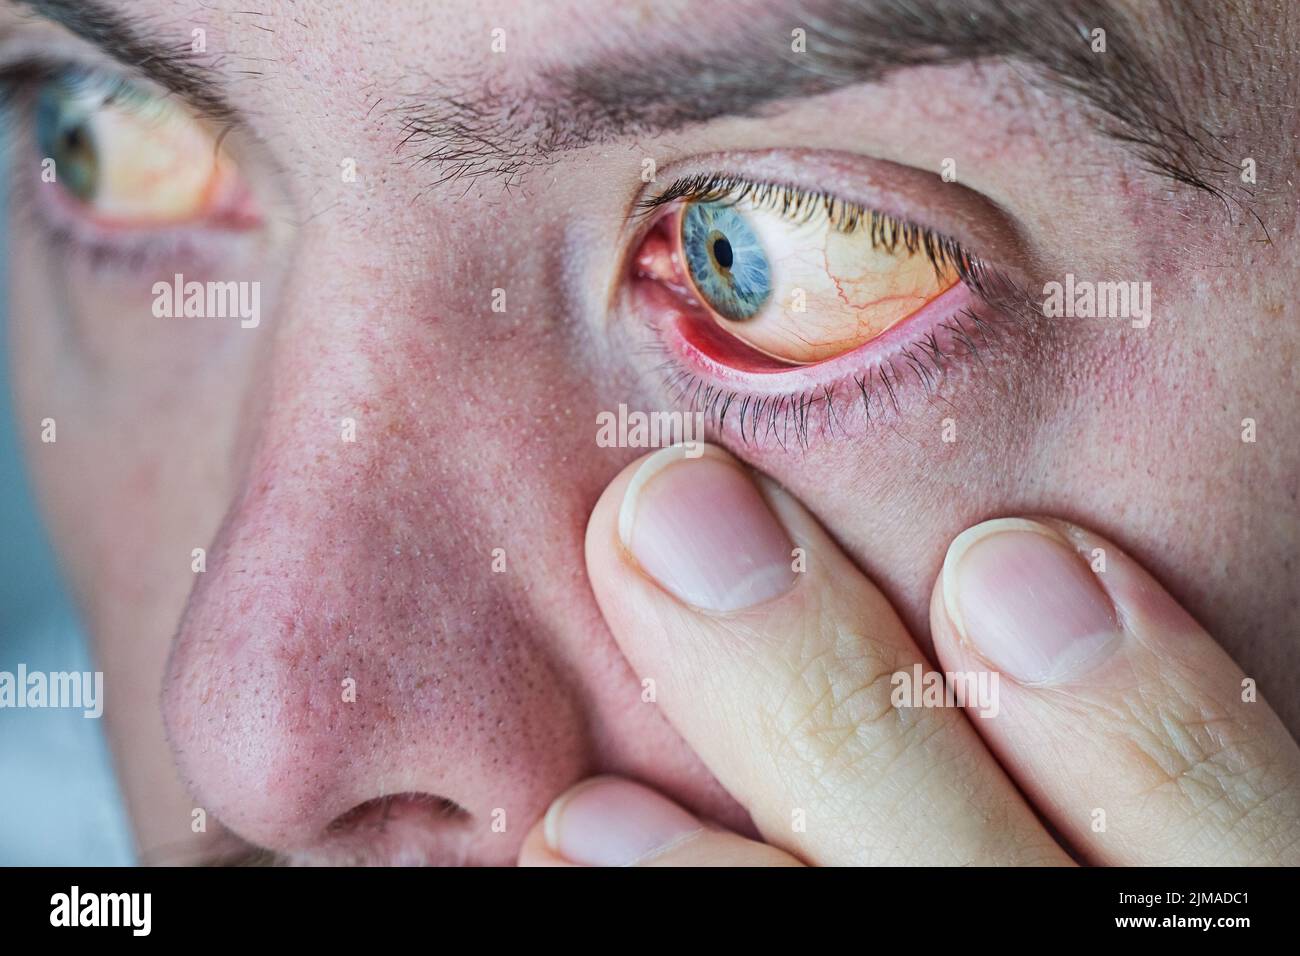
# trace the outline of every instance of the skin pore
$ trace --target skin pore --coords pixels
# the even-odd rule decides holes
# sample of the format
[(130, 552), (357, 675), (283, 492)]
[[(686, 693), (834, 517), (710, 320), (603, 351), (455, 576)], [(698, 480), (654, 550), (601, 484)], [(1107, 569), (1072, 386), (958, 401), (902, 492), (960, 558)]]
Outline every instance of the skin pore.
[[(594, 67), (565, 85), (556, 64), (609, 64), (621, 49), (709, 51), (738, 18), (769, 26), (779, 48), (814, 16), (767, 5), (604, 4), (410, 3), (386, 7), (207, 4), (138, 0), (114, 5), (135, 32), (175, 51), (203, 29), (208, 52), (183, 59), (217, 81), (219, 128), (261, 210), (262, 227), (216, 250), (214, 242), (143, 269), (94, 262), (32, 226), (10, 227), (10, 334), (21, 431), (45, 516), (105, 673), (107, 727), (145, 862), (240, 858), (250, 845), (302, 860), (507, 863), (554, 796), (594, 772), (641, 779), (697, 814), (752, 833), (745, 814), (657, 710), (643, 702), (641, 679), (613, 643), (584, 573), (583, 531), (602, 490), (644, 450), (596, 445), (596, 415), (619, 406), (688, 410), (694, 391), (664, 373), (665, 339), (629, 293), (628, 265), (648, 223), (628, 215), (648, 192), (700, 170), (747, 175), (829, 192), (955, 236), (1031, 291), (1065, 276), (1152, 283), (1152, 323), (989, 315), (976, 356), (953, 353), (930, 386), (902, 360), (896, 395), (873, 391), (868, 422), (852, 384), (810, 405), (806, 441), (744, 438), (740, 398), (708, 437), (780, 483), (818, 519), (926, 647), (932, 587), (950, 541), (971, 524), (1002, 514), (1046, 515), (1083, 524), (1117, 543), (1149, 570), (1258, 683), (1292, 733), (1300, 732), (1296, 590), (1296, 307), (1294, 93), (1295, 26), (1285, 5), (1237, 5), (1238, 16), (1199, 28), (1228, 30), (1208, 78), (1153, 39), (1173, 30), (1164, 4), (1120, 9), (1111, 57), (1140, 44), (1208, 134), (1218, 165), (1170, 137), (1168, 104), (1157, 104), (1156, 143), (1223, 195), (1178, 182), (1114, 133), (1115, 117), (1016, 59), (924, 61), (857, 84), (838, 80), (728, 116), (706, 108), (657, 130), (653, 109), (618, 111)], [(262, 322), (156, 319), (150, 288), (173, 273), (262, 283)], [(54, 50), (111, 68), (92, 46), (19, 5), (0, 6), (0, 44)], [(31, 223), (42, 167), (19, 130), (11, 146), (14, 222)], [(557, 124), (529, 98), (607, 121), (597, 137)], [(447, 106), (464, 90), (482, 91), (478, 126)], [(1254, 158), (1259, 182), (1243, 191), (1238, 162)], [(520, 128), (494, 142), (515, 102)], [(58, 421), (58, 443), (40, 442), (44, 418)], [(194, 808), (206, 810), (207, 832), (192, 832)], [(341, 420), (355, 421), (356, 441), (341, 441)], [(206, 549), (206, 570), (192, 570), (192, 549)], [(631, 104), (655, 91), (645, 72)], [(1242, 441), (1243, 419), (1257, 423), (1257, 441)], [(956, 159), (955, 183), (939, 176), (946, 158)]]

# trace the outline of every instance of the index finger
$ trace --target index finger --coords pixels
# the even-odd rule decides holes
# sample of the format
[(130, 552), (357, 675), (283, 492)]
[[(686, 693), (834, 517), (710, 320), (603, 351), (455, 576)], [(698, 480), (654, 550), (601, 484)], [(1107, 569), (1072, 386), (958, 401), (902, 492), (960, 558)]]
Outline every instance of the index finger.
[(598, 602), (618, 643), (669, 719), (724, 786), (746, 807), (766, 840), (814, 863), (1068, 864), (1068, 857), (1049, 836), (957, 707), (896, 706), (898, 679), (930, 670), (921, 652), (889, 604), (797, 502), (769, 482), (755, 483), (742, 463), (710, 446), (702, 457), (690, 459), (681, 448), (663, 449), (626, 469), (606, 490), (592, 515), (586, 541), (588, 571)]

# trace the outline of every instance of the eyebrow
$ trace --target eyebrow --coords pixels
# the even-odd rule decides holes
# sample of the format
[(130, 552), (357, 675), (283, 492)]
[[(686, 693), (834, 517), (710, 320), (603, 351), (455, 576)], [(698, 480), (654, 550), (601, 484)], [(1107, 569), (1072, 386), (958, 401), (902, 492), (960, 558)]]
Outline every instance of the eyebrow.
[[(583, 62), (547, 68), (524, 88), (491, 84), (472, 77), (426, 103), (388, 108), (401, 123), (400, 149), (414, 153), (414, 162), (438, 170), (430, 189), (454, 180), (490, 177), (512, 186), (527, 169), (549, 164), (558, 154), (618, 138), (666, 133), (726, 116), (756, 116), (784, 101), (815, 96), (849, 86), (877, 82), (904, 68), (1001, 59), (1024, 65), (1049, 88), (1090, 107), (1101, 132), (1126, 145), (1147, 170), (1228, 201), (1218, 182), (1233, 182), (1237, 168), (1221, 137), (1191, 116), (1206, 114), (1205, 103), (1187, 103), (1189, 82), (1134, 39), (1149, 33), (1111, 0), (825, 0), (800, 12), (758, 8), (721, 43), (681, 44), (692, 33), (684, 26), (670, 44), (664, 37), (632, 47), (629, 38)], [(96, 0), (17, 0), (21, 5), (59, 24), (187, 100), (209, 117), (232, 122), (238, 115), (222, 94), (223, 80), (215, 66), (199, 62), (186, 44), (173, 50), (148, 39), (145, 21), (133, 21)], [(1227, 38), (1234, 24), (1189, 3), (1159, 0), (1157, 18), (1169, 47), (1191, 51), (1190, 63), (1234, 63)], [(1092, 52), (1091, 30), (1105, 30), (1106, 52)], [(804, 29), (804, 51), (795, 52), (791, 30)], [(1214, 77), (1217, 72), (1202, 65), (1201, 74)]]
[(99, 49), (108, 56), (188, 101), (194, 109), (216, 122), (227, 123), (236, 121), (238, 114), (222, 93), (222, 76), (215, 66), (197, 60), (188, 41), (172, 49), (149, 38), (145, 21), (135, 20), (95, 0), (15, 0), (15, 6), (24, 7), (44, 19), (57, 24)]
[[(659, 134), (726, 116), (757, 116), (783, 101), (815, 96), (853, 85), (877, 82), (904, 68), (999, 60), (1026, 65), (1039, 85), (1089, 107), (1101, 132), (1126, 145), (1147, 170), (1226, 200), (1217, 182), (1233, 182), (1239, 167), (1224, 151), (1223, 139), (1189, 117), (1204, 114), (1210, 86), (1179, 74), (1175, 59), (1141, 47), (1134, 39), (1152, 33), (1109, 0), (825, 0), (800, 12), (757, 8), (721, 42), (708, 37), (697, 47), (679, 42), (692, 31), (682, 26), (673, 42), (649, 41), (633, 47), (626, 36), (605, 54), (542, 72), (525, 91), (477, 89), (403, 110), (407, 144), (429, 144), (419, 160), (439, 166), (442, 181), (488, 175), (509, 181), (556, 153), (620, 137)], [(1234, 50), (1225, 40), (1241, 32), (1231, 20), (1178, 0), (1159, 0), (1153, 7), (1164, 45), (1191, 52), (1183, 61), (1201, 65), (1200, 76), (1221, 78), (1209, 65), (1235, 65)], [(1106, 53), (1093, 53), (1091, 30), (1105, 30)], [(805, 29), (805, 52), (792, 49), (792, 28)]]

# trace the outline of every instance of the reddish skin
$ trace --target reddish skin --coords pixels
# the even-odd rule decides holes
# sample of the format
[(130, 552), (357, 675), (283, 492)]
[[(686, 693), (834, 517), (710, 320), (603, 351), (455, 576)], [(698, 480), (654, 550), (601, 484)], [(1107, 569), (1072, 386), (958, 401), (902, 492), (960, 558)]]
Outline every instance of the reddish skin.
[[(663, 185), (675, 164), (713, 152), (805, 148), (797, 173), (816, 186), (891, 179), (879, 162), (817, 159), (829, 149), (935, 171), (942, 156), (959, 156), (962, 189), (988, 197), (983, 204), (932, 188), (897, 190), (902, 209), (988, 226), (990, 204), (1002, 208), (1038, 272), (1152, 279), (1157, 311), (1151, 330), (1057, 324), (951, 370), (937, 405), (912, 392), (901, 417), (868, 433), (815, 441), (806, 454), (725, 443), (799, 495), (894, 602), (911, 631), (924, 641), (930, 590), (949, 540), (965, 527), (994, 514), (1049, 514), (1073, 520), (1117, 541), (1167, 585), (1260, 684), (1294, 734), (1300, 727), (1295, 579), (1296, 390), (1292, 369), (1300, 327), (1294, 203), (1262, 186), (1259, 206), (1274, 243), (1226, 220), (1221, 208), (1144, 174), (1070, 112), (989, 66), (900, 73), (882, 92), (853, 89), (763, 120), (727, 120), (662, 139), (595, 147), (530, 174), (520, 195), (482, 179), (412, 201), (432, 175), (393, 158), (400, 125), (375, 98), (482, 63), (476, 39), (503, 23), (522, 48), (502, 69), (525, 78), (535, 59), (607, 41), (570, 33), (586, 17), (460, 4), (408, 4), (382, 18), (347, 7), (314, 9), (301, 23), (277, 10), (275, 32), (253, 31), (230, 3), (166, 19), (206, 27), (211, 48), (273, 58), (278, 68), (229, 92), (286, 175), (258, 179), (262, 199), (281, 193), (297, 229), (211, 274), (265, 282), (259, 330), (163, 323), (149, 315), (148, 282), (62, 264), (28, 228), (12, 235), (11, 325), (20, 420), (44, 510), (106, 672), (108, 727), (145, 860), (183, 860), (229, 848), (225, 828), (278, 851), (316, 858), (509, 862), (550, 799), (581, 778), (604, 771), (641, 779), (698, 813), (744, 829), (744, 815), (661, 718), (606, 632), (582, 572), (583, 527), (601, 488), (640, 451), (596, 448), (595, 415), (622, 402), (649, 409), (674, 407), (637, 349), (648, 337), (637, 317), (600, 309), (632, 252), (617, 216), (636, 199), (642, 157), (656, 155)], [(401, 802), (382, 832), (357, 804), (404, 791), (453, 800), (463, 812), (447, 817)], [(1274, 183), (1295, 179), (1294, 128), (1248, 147)], [(656, 5), (627, 14), (641, 31), (668, 30)], [(358, 183), (339, 183), (338, 160), (357, 159)], [(58, 420), (57, 445), (39, 443), (42, 418)], [(1242, 418), (1259, 422), (1258, 444), (1240, 442)], [(356, 418), (357, 443), (340, 442), (340, 418)], [(209, 812), (208, 834), (191, 834), (193, 808)], [(192, 548), (208, 548), (206, 573), (190, 572)], [(491, 289), (508, 289), (508, 312), (491, 312)], [(939, 441), (942, 418), (958, 421), (957, 443)], [(492, 548), (507, 549), (507, 573), (492, 574)], [(357, 703), (341, 702), (346, 677), (357, 680)], [(494, 809), (506, 809), (506, 832), (492, 832)], [(162, 9), (161, 0), (137, 0), (133, 13)]]

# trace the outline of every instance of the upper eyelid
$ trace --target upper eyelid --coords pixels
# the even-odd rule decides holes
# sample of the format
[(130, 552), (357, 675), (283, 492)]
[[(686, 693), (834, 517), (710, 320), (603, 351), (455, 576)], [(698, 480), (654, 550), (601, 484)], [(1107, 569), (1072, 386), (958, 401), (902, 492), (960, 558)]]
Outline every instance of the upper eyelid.
[(0, 32), (0, 75), (8, 86), (71, 69), (100, 77), (110, 82), (126, 84), (152, 97), (176, 103), (178, 107), (217, 126), (243, 126), (243, 121), (237, 111), (209, 89), (209, 82), (197, 76), (206, 69), (179, 54), (167, 54), (166, 62), (160, 63), (156, 55), (151, 60), (156, 69), (145, 69), (116, 55), (113, 51), (72, 33), (59, 26), (41, 22)]
[(965, 181), (942, 182), (937, 168), (904, 159), (889, 159), (850, 149), (789, 146), (772, 141), (737, 150), (720, 149), (684, 152), (658, 165), (659, 178), (637, 189), (622, 214), (635, 226), (638, 202), (667, 192), (661, 182), (668, 178), (668, 189), (678, 180), (719, 172), (736, 179), (782, 187), (801, 192), (824, 193), (953, 238), (981, 258), (1020, 271), (1034, 259), (1036, 234), (1017, 218), (1015, 207), (980, 190), (977, 177), (968, 176)]
[(119, 105), (128, 103), (127, 94), (133, 100), (155, 100), (163, 102), (176, 102), (179, 107), (192, 114), (194, 110), (188, 100), (160, 86), (149, 78), (129, 70), (120, 68), (114, 63), (100, 58), (94, 63), (83, 57), (28, 53), (18, 57), (0, 56), (0, 87), (7, 102), (24, 89), (42, 83), (69, 77), (75, 81), (102, 85), (109, 92), (104, 101), (105, 105)]
[(737, 204), (748, 200), (763, 208), (779, 207), (778, 211), (792, 220), (807, 221), (820, 214), (826, 215), (832, 226), (846, 232), (854, 232), (864, 221), (872, 228), (916, 229), (938, 234), (937, 230), (864, 204), (842, 199), (829, 191), (809, 188), (787, 183), (741, 177), (725, 173), (703, 173), (679, 178), (660, 192), (636, 203), (633, 219), (653, 214), (656, 209), (679, 200), (688, 202), (725, 201)]
[(215, 149), (234, 147), (236, 151), (260, 144), (241, 120), (236, 118), (222, 119), (197, 107), (189, 98), (132, 69), (126, 68), (89, 45), (80, 44), (77, 52), (58, 52), (29, 48), (16, 55), (0, 41), (0, 133), (9, 124), (17, 124), (13, 107), (16, 99), (41, 83), (56, 80), (71, 74), (104, 86), (107, 92), (99, 108), (110, 106), (120, 109), (147, 110), (151, 105), (166, 104), (206, 127), (210, 131)]

